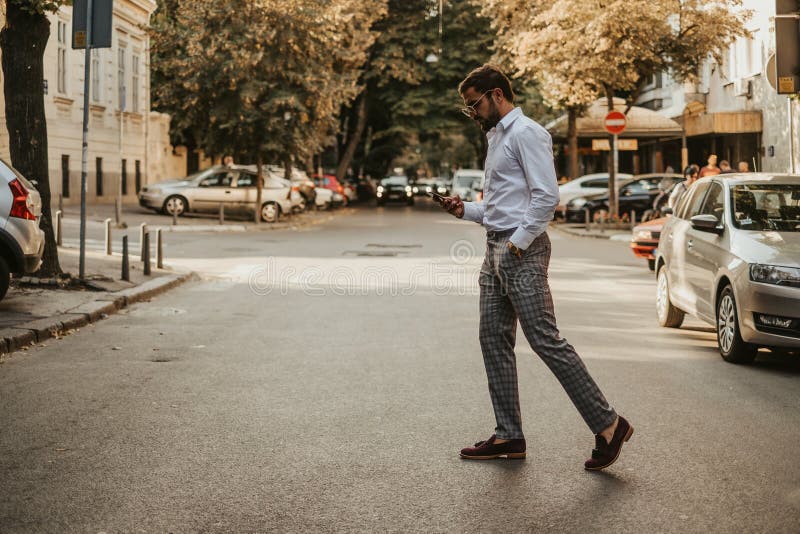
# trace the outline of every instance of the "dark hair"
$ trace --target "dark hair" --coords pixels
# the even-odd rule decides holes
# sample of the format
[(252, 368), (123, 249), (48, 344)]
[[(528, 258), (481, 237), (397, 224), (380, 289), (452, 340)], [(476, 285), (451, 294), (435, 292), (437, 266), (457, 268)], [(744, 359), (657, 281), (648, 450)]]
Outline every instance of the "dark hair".
[(685, 179), (686, 178), (700, 172), (700, 170), (698, 166), (694, 164), (690, 164), (685, 168), (683, 174)]
[(501, 89), (505, 98), (509, 101), (513, 103), (514, 95), (509, 78), (498, 68), (490, 64), (486, 64), (471, 71), (463, 81), (459, 84), (458, 89), (459, 93), (463, 95), (469, 88), (473, 88), (479, 93), (484, 93), (495, 88)]

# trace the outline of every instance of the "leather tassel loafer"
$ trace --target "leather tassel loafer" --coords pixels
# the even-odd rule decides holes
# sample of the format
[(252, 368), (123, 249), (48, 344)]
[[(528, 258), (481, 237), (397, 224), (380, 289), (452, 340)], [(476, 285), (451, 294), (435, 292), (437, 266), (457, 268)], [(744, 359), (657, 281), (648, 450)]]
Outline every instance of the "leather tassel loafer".
[(592, 457), (585, 462), (585, 469), (590, 470), (601, 470), (613, 464), (619, 456), (623, 444), (628, 441), (633, 433), (633, 428), (623, 416), (619, 416), (619, 420), (613, 436), (610, 443), (607, 443), (605, 439), (599, 434), (595, 435), (596, 444), (595, 448), (592, 452)]
[(500, 458), (515, 459), (524, 459), (526, 456), (526, 444), (525, 439), (513, 439), (503, 443), (496, 444), (496, 435), (492, 435), (489, 439), (477, 443), (472, 447), (463, 448), (460, 452), (461, 457), (465, 459), (476, 460), (487, 460)]

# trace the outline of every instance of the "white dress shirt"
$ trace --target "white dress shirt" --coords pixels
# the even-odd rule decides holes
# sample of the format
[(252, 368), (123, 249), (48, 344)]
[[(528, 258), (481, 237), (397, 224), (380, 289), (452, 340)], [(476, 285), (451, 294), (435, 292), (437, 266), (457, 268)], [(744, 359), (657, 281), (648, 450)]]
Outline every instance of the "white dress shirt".
[(487, 133), (488, 148), (485, 166), (484, 196), (482, 202), (464, 202), (464, 213), (463, 218), (483, 225), (489, 230), (498, 231), (516, 229), (510, 238), (511, 243), (524, 250), (546, 229), (559, 202), (559, 192), (555, 171), (551, 136), (544, 128), (523, 114), (521, 108), (517, 107), (504, 116), (495, 127)]

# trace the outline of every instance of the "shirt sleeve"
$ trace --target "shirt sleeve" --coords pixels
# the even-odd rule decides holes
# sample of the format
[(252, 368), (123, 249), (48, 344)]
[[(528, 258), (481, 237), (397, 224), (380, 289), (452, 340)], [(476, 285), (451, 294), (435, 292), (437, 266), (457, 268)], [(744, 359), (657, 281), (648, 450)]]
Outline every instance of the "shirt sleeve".
[(517, 148), (519, 156), (519, 161), (530, 192), (530, 201), (520, 225), (509, 240), (520, 249), (526, 250), (534, 240), (545, 231), (552, 218), (559, 201), (559, 193), (552, 149), (552, 138), (545, 130), (538, 131), (531, 127), (527, 127), (517, 138)]
[(478, 202), (463, 202), (464, 210), (463, 219), (478, 223), (482, 225), (484, 217), (485, 210), (484, 201)]

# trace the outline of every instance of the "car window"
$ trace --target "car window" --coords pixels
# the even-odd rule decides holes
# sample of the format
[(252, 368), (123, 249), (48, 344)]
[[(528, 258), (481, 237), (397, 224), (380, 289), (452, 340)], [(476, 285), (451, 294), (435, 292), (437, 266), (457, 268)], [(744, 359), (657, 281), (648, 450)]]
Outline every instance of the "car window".
[[(709, 183), (702, 183), (693, 187), (689, 193), (681, 218), (689, 219), (693, 216), (698, 214), (700, 210), (704, 196), (709, 187)], [(688, 196), (685, 192), (683, 196)]]
[(209, 177), (202, 180), (199, 184), (200, 187), (230, 187), (234, 176), (236, 173), (229, 171), (217, 173)]
[(603, 178), (599, 179), (587, 180), (579, 185), (583, 188), (608, 188), (608, 178)]
[(800, 232), (800, 184), (783, 184), (757, 183), (738, 185), (731, 188), (731, 201), (734, 226), (741, 229), (758, 231), (771, 230), (786, 232)]
[(713, 182), (706, 196), (699, 214), (714, 215), (719, 221), (723, 221), (724, 203), (724, 190), (721, 184)]
[(628, 196), (632, 195), (645, 193), (654, 187), (645, 179), (642, 179), (628, 184), (621, 189), (620, 192), (622, 196)]
[(237, 183), (237, 187), (252, 187), (256, 186), (256, 182), (257, 178), (256, 175), (245, 173), (241, 173), (238, 178)]

